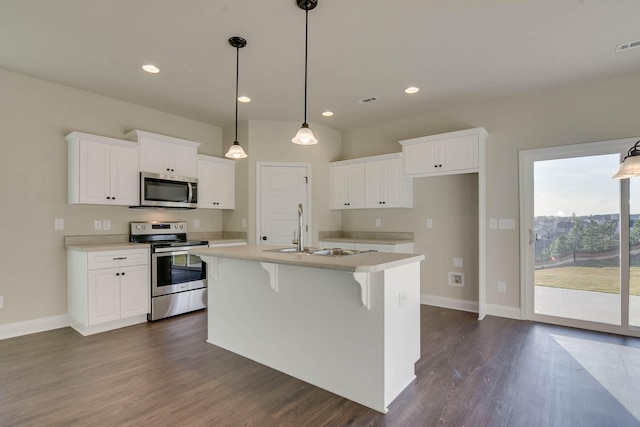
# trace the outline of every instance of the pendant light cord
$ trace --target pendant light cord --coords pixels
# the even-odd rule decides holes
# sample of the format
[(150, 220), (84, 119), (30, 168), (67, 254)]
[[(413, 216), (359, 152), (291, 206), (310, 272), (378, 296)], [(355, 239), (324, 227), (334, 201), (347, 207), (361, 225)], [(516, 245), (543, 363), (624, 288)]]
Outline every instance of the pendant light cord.
[(309, 12), (308, 5), (305, 8), (305, 84), (304, 89), (305, 95), (304, 100), (305, 98), (304, 107), (304, 123), (307, 124), (307, 73), (308, 51), (308, 10)]
[(234, 143), (238, 143), (238, 92), (239, 82), (238, 84), (239, 78), (239, 46), (236, 46), (237, 55), (236, 70), (236, 77), (235, 100), (235, 138)]

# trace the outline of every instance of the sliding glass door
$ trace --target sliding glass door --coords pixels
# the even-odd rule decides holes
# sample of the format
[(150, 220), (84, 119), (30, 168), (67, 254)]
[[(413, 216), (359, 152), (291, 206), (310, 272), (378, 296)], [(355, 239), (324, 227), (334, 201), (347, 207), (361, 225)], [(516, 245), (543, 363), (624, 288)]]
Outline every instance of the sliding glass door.
[(635, 141), (628, 139), (524, 151), (520, 153), (522, 273), (522, 304), (527, 319), (611, 332), (636, 334), (632, 326), (640, 326), (640, 182), (630, 188), (629, 180), (612, 180), (622, 155)]

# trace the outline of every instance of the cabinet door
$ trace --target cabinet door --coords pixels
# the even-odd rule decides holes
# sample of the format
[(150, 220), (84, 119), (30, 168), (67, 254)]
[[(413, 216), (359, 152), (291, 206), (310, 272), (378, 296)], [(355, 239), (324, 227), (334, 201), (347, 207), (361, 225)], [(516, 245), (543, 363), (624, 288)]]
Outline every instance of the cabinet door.
[(364, 207), (364, 164), (361, 163), (347, 166), (346, 175), (346, 181), (345, 185), (346, 199), (348, 204), (347, 208), (351, 209)]
[(400, 207), (404, 205), (405, 181), (402, 166), (402, 158), (397, 159), (393, 159), (369, 162), (365, 163), (365, 169), (366, 177), (365, 181), (366, 195), (366, 208)]
[(215, 184), (216, 177), (216, 173), (215, 171), (216, 167), (215, 163), (208, 161), (198, 161), (198, 208), (206, 208), (210, 209), (215, 208), (215, 202), (216, 182)]
[(371, 208), (378, 208), (383, 207), (384, 202), (386, 199), (386, 172), (384, 162), (369, 162), (365, 164), (365, 199), (366, 207)]
[(142, 314), (149, 313), (150, 288), (149, 273), (149, 265), (139, 265), (141, 266), (124, 267), (120, 269), (120, 312), (121, 318), (125, 318)]
[(439, 142), (435, 141), (412, 145), (403, 146), (404, 160), (404, 168), (405, 174), (411, 175), (432, 173), (439, 172), (441, 161), (439, 156), (438, 147)]
[(120, 269), (116, 268), (108, 268), (110, 269), (88, 270), (88, 321), (89, 325), (93, 325), (106, 322), (120, 319)]
[(442, 141), (440, 146), (442, 163), (443, 165), (442, 169), (446, 171), (456, 171), (473, 169), (477, 169), (479, 164), (478, 157), (478, 137), (475, 135), (461, 137)]
[(332, 166), (330, 171), (331, 175), (331, 209), (345, 209), (347, 196), (346, 193), (346, 180), (347, 166)]
[(215, 190), (216, 207), (220, 209), (235, 209), (235, 163), (216, 163), (214, 180)]
[(185, 146), (177, 144), (170, 144), (170, 173), (173, 174), (186, 177), (197, 177), (197, 149), (192, 147)]
[(81, 140), (79, 151), (80, 156), (79, 163), (79, 202), (89, 204), (109, 204), (110, 190), (110, 145), (86, 140)]
[(138, 153), (136, 149), (116, 146), (111, 146), (110, 177), (110, 188), (111, 204), (129, 206), (138, 204), (138, 199), (139, 187), (138, 182), (139, 178), (138, 167)]
[(170, 156), (170, 143), (143, 138), (139, 138), (140, 162), (140, 171), (145, 172), (165, 174), (171, 172), (169, 160)]

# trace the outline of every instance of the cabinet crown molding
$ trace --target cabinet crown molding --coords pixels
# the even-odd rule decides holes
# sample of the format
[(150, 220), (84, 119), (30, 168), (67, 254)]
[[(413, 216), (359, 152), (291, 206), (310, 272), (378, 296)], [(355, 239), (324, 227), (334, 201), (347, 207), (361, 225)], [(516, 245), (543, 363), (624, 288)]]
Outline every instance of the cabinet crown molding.
[(439, 134), (408, 139), (399, 141), (402, 146), (409, 145), (418, 144), (426, 142), (437, 141), (448, 139), (452, 139), (466, 136), (475, 135), (479, 136), (481, 138), (486, 138), (488, 135), (488, 133), (484, 127), (475, 128)]
[(133, 130), (125, 134), (125, 138), (130, 141), (134, 141), (139, 142), (139, 138), (145, 138), (163, 142), (182, 145), (197, 148), (202, 144), (197, 142), (169, 136), (148, 132), (140, 130)]

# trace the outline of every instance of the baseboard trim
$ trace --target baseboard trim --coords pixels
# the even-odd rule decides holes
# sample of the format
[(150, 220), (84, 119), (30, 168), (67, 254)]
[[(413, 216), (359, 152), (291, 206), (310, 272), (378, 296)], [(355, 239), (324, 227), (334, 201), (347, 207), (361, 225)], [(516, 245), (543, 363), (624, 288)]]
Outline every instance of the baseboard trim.
[(478, 313), (479, 309), (479, 305), (478, 302), (445, 297), (431, 295), (425, 294), (421, 294), (420, 300), (421, 304), (463, 311)]
[(499, 317), (508, 318), (519, 320), (523, 319), (520, 308), (518, 307), (506, 306), (500, 305), (486, 304), (486, 315), (491, 315)]
[(0, 325), (0, 340), (51, 330), (62, 328), (70, 325), (69, 316), (65, 314), (63, 315), (59, 315), (25, 321), (2, 325)]

